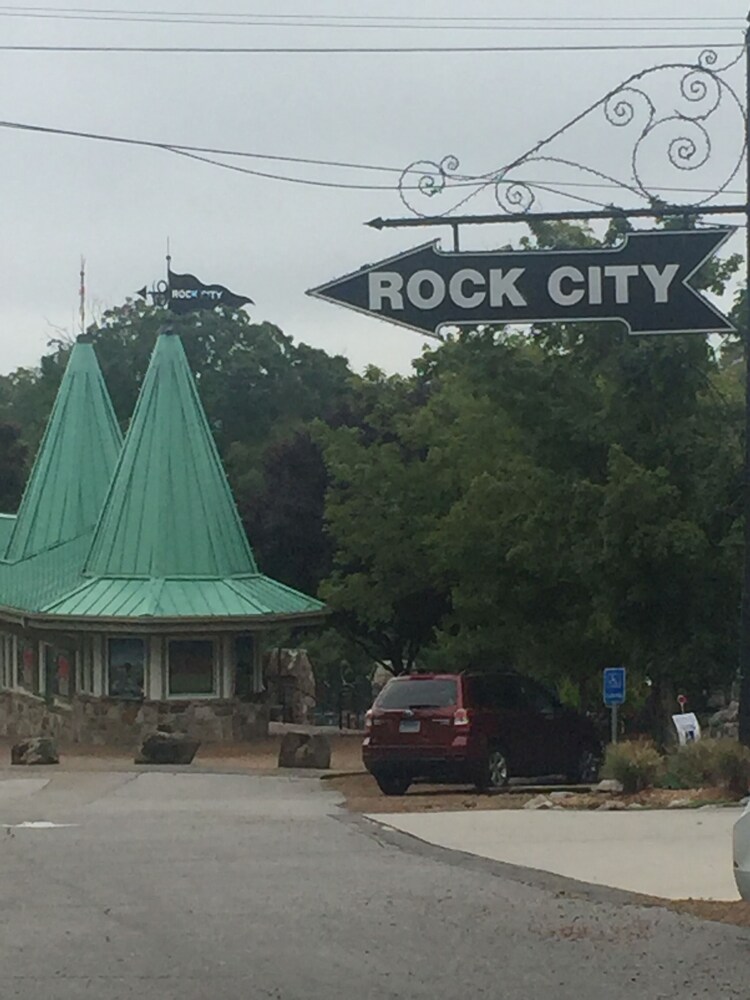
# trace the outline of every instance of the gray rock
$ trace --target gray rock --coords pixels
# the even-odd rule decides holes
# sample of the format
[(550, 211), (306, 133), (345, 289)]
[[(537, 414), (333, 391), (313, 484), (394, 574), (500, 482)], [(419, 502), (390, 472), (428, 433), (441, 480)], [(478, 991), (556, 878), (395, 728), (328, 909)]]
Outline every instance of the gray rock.
[(604, 801), (599, 807), (598, 806), (596, 811), (623, 811), (627, 809), (626, 804), (618, 800), (613, 800)]
[(139, 753), (134, 760), (136, 764), (171, 764), (186, 765), (191, 763), (200, 745), (200, 741), (185, 734), (178, 734), (166, 731), (161, 726), (157, 731), (145, 737)]
[(552, 801), (556, 802), (565, 800), (575, 796), (574, 792), (563, 790), (551, 792), (549, 796)]
[(524, 805), (524, 809), (529, 810), (535, 810), (550, 809), (554, 808), (554, 805), (550, 798), (543, 795), (538, 795), (530, 800)]
[(11, 765), (47, 765), (59, 763), (59, 755), (55, 741), (48, 737), (39, 737), (25, 740), (12, 746), (11, 751)]
[(622, 793), (623, 789), (622, 783), (615, 779), (603, 779), (594, 787), (594, 791), (601, 793), (611, 793), (618, 794)]
[(284, 735), (279, 751), (278, 764), (279, 768), (299, 768), (330, 769), (331, 750), (329, 738), (321, 734), (310, 734), (298, 732), (289, 732)]
[(642, 803), (633, 802), (626, 806), (627, 810), (643, 810), (645, 807)]
[(689, 798), (678, 798), (680, 799), (675, 799), (669, 802), (667, 808), (672, 809), (685, 808), (691, 806), (693, 800)]
[(718, 738), (727, 737), (736, 739), (738, 735), (738, 717), (739, 705), (737, 701), (732, 701), (727, 707), (713, 714), (709, 719), (708, 726), (710, 736)]

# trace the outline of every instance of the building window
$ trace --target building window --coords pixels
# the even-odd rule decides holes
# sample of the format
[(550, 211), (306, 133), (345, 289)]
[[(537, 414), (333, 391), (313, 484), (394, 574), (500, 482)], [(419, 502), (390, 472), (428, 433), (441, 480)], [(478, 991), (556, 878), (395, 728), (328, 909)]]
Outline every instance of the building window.
[(111, 697), (136, 700), (143, 698), (146, 648), (145, 642), (142, 638), (125, 637), (121, 638), (109, 638), (108, 643), (108, 692)]
[(16, 674), (16, 686), (28, 692), (36, 694), (39, 690), (38, 653), (38, 644), (32, 640), (24, 638), (19, 638), (17, 645)]
[(71, 697), (73, 693), (73, 677), (72, 673), (76, 655), (71, 650), (61, 646), (44, 644), (45, 692), (48, 697), (57, 696), (67, 698)]
[(214, 641), (205, 639), (174, 639), (168, 641), (168, 695), (209, 695), (215, 692)]

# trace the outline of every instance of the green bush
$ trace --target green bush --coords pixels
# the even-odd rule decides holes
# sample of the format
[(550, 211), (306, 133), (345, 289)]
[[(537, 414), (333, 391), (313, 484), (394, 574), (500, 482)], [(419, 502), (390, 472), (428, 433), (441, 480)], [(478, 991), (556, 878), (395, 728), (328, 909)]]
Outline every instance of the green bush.
[(665, 775), (662, 783), (666, 787), (676, 789), (685, 789), (717, 785), (718, 779), (716, 755), (712, 740), (701, 740), (675, 749), (667, 756)]
[(601, 777), (618, 780), (626, 793), (637, 792), (653, 786), (661, 774), (663, 767), (663, 761), (654, 744), (648, 741), (633, 741), (610, 745), (607, 749), (601, 772)]
[(668, 755), (664, 785), (674, 788), (693, 788), (705, 786), (724, 787), (730, 794), (740, 797), (747, 794), (750, 783), (750, 750), (733, 739), (724, 738), (720, 739), (706, 739), (680, 747)]

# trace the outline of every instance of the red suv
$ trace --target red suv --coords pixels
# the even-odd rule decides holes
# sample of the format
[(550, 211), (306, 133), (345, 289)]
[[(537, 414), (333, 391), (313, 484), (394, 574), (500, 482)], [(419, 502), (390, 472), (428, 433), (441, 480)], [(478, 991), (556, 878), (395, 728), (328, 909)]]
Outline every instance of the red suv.
[(601, 745), (591, 721), (579, 713), (563, 707), (556, 698), (536, 682), (513, 672), (474, 674), (422, 674), (397, 677), (386, 683), (366, 717), (366, 737), (363, 744), (363, 761), (385, 795), (403, 795), (414, 780), (422, 778), (440, 782), (472, 783), (482, 790), (505, 786), (510, 778), (563, 775), (571, 782), (589, 783), (596, 779), (601, 756)]

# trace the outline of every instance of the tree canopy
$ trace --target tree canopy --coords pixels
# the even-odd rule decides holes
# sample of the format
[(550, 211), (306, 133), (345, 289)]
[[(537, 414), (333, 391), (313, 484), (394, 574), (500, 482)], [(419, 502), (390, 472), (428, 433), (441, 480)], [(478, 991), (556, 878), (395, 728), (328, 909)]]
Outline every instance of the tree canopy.
[[(531, 331), (485, 328), (455, 333), (421, 354), (410, 375), (387, 375), (373, 368), (357, 376), (343, 359), (299, 343), (273, 325), (218, 311), (169, 320), (181, 335), (248, 534), (264, 572), (327, 601), (333, 613), (327, 633), (310, 640), (324, 657), (359, 666), (387, 660), (396, 670), (510, 665), (558, 685), (570, 700), (593, 708), (600, 700), (601, 667), (618, 663), (629, 667), (635, 705), (668, 701), (679, 686), (698, 707), (712, 688), (730, 685), (735, 674), (741, 557), (742, 393), (736, 343), (697, 336), (631, 337), (616, 324), (549, 325)], [(36, 449), (70, 346), (56, 341), (38, 366), (0, 377), (0, 474), (5, 510), (17, 505), (28, 460)], [(90, 331), (118, 417), (126, 428), (164, 312), (129, 301), (110, 311)], [(533, 245), (588, 245), (594, 238), (581, 227), (539, 225), (530, 237)], [(722, 292), (739, 264), (735, 258), (710, 265), (700, 278), (705, 286)]]

